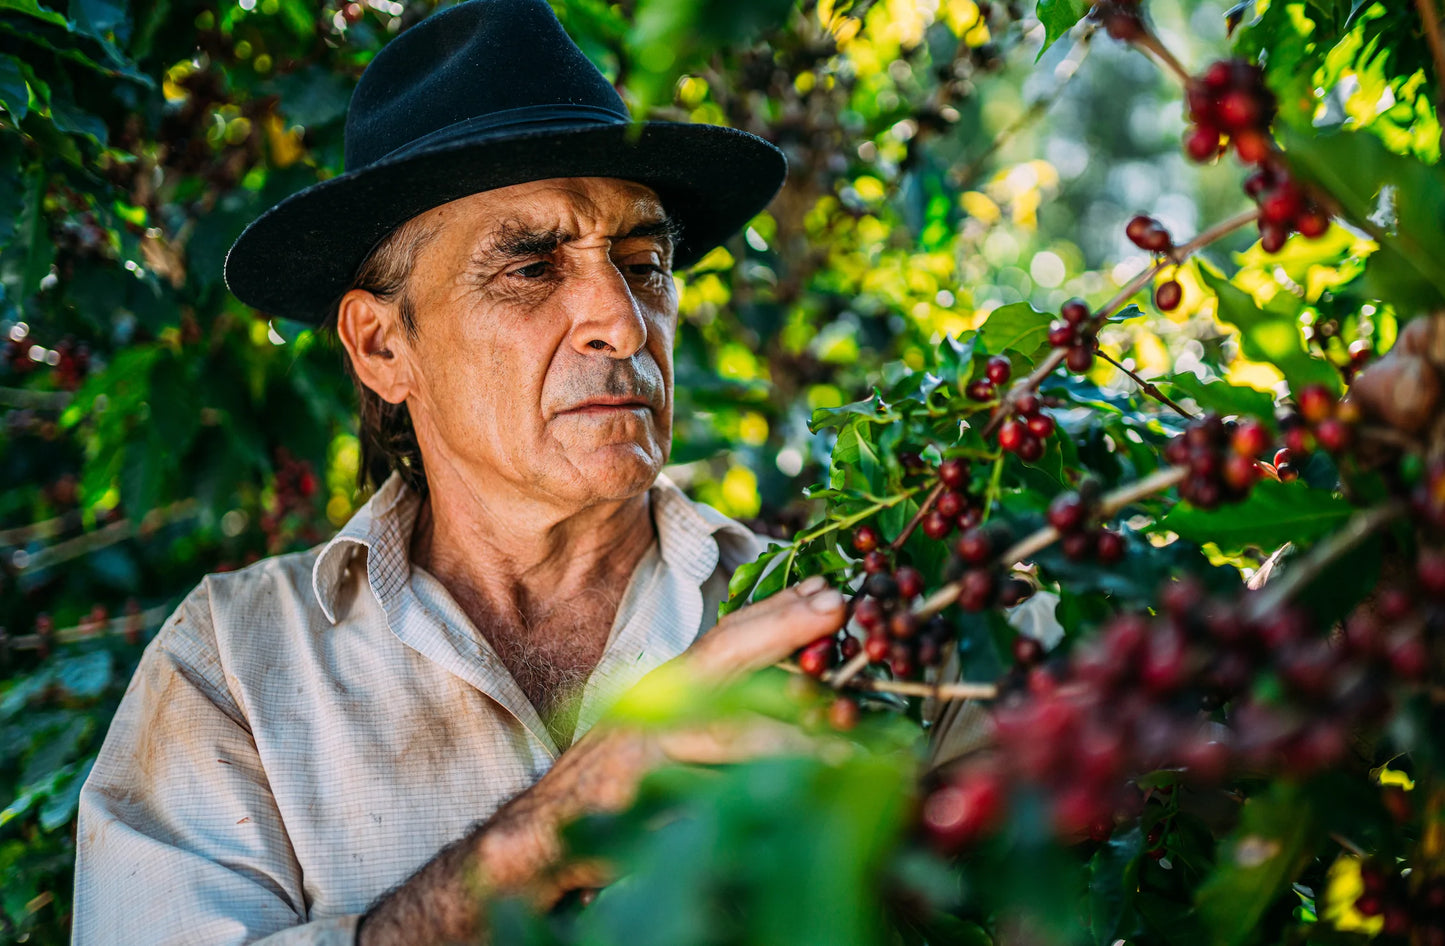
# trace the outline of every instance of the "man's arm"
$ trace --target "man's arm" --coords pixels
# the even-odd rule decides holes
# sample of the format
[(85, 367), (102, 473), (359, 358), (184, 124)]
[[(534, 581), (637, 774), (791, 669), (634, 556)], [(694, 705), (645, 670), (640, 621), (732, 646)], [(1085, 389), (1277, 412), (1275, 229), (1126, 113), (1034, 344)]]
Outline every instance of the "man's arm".
[(207, 587), (203, 584), (188, 596), (147, 650), (80, 795), (73, 939), (76, 944), (244, 944), (276, 932), (274, 943), (351, 943), (356, 917), (343, 917), (307, 924), (301, 874), (245, 719), (232, 697), (216, 660)]
[[(441, 852), (401, 886), (381, 899), (361, 920), (357, 938), (358, 946), (392, 946), (485, 939), (484, 904), (495, 896), (525, 894), (545, 904), (569, 888), (589, 885), (586, 877), (548, 878), (560, 852), (558, 829), (583, 813), (619, 810), (631, 802), (640, 778), (663, 761), (715, 760), (730, 749), (695, 738), (674, 740), (634, 731), (599, 727), (577, 742), (536, 785), (517, 796), (483, 824)], [(685, 672), (708, 684), (720, 683), (771, 664), (841, 625), (844, 613), (843, 598), (818, 578), (731, 615), (677, 659)]]

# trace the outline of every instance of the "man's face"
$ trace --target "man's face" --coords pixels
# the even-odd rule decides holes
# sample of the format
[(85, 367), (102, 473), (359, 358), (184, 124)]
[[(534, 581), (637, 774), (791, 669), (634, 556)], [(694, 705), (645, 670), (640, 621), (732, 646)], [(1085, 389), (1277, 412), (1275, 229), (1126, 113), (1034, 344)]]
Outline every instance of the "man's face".
[(643, 186), (610, 178), (576, 178), (534, 182), (476, 194), (429, 211), (420, 221), (435, 232), (419, 254), (408, 285), (416, 315), (417, 337), (408, 344), (412, 379), (407, 399), (430, 475), (455, 473), (463, 483), (496, 485), (496, 478), (537, 499), (575, 508), (638, 495), (652, 484), (671, 450), (672, 357), (677, 311), (669, 224), (655, 193)]

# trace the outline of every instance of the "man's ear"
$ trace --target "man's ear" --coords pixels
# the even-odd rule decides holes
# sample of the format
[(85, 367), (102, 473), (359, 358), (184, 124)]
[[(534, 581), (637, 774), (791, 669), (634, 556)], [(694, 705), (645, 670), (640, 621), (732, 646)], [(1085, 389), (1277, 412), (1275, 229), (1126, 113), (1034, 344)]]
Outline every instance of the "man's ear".
[(367, 290), (353, 289), (344, 295), (339, 305), (336, 331), (350, 358), (356, 374), (365, 385), (385, 401), (394, 404), (403, 403), (411, 392), (410, 349), (397, 305), (383, 300)]

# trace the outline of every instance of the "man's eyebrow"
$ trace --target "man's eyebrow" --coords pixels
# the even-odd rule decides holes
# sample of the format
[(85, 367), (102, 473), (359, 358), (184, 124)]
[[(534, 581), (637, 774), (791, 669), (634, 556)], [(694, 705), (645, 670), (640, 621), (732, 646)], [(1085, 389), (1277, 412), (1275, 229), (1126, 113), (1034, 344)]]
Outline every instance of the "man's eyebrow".
[(503, 224), (475, 255), (477, 260), (487, 262), (537, 256), (549, 255), (566, 242), (575, 239), (575, 235), (556, 227), (548, 228), (539, 228), (516, 224)]
[(674, 220), (666, 216), (653, 220), (638, 224), (624, 234), (613, 239), (631, 239), (654, 238), (667, 242), (671, 244), (676, 243), (681, 231), (681, 226)]

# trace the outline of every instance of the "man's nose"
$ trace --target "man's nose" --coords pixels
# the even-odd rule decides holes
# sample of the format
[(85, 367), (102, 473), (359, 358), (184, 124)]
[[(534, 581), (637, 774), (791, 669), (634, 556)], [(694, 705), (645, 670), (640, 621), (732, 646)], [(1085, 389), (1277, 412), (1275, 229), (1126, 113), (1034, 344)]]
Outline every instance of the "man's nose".
[(605, 352), (609, 357), (620, 359), (629, 358), (644, 347), (648, 336), (647, 324), (642, 311), (626, 279), (612, 260), (605, 259), (590, 263), (584, 273), (574, 281), (574, 298), (569, 301), (575, 314), (571, 343), (579, 353)]

